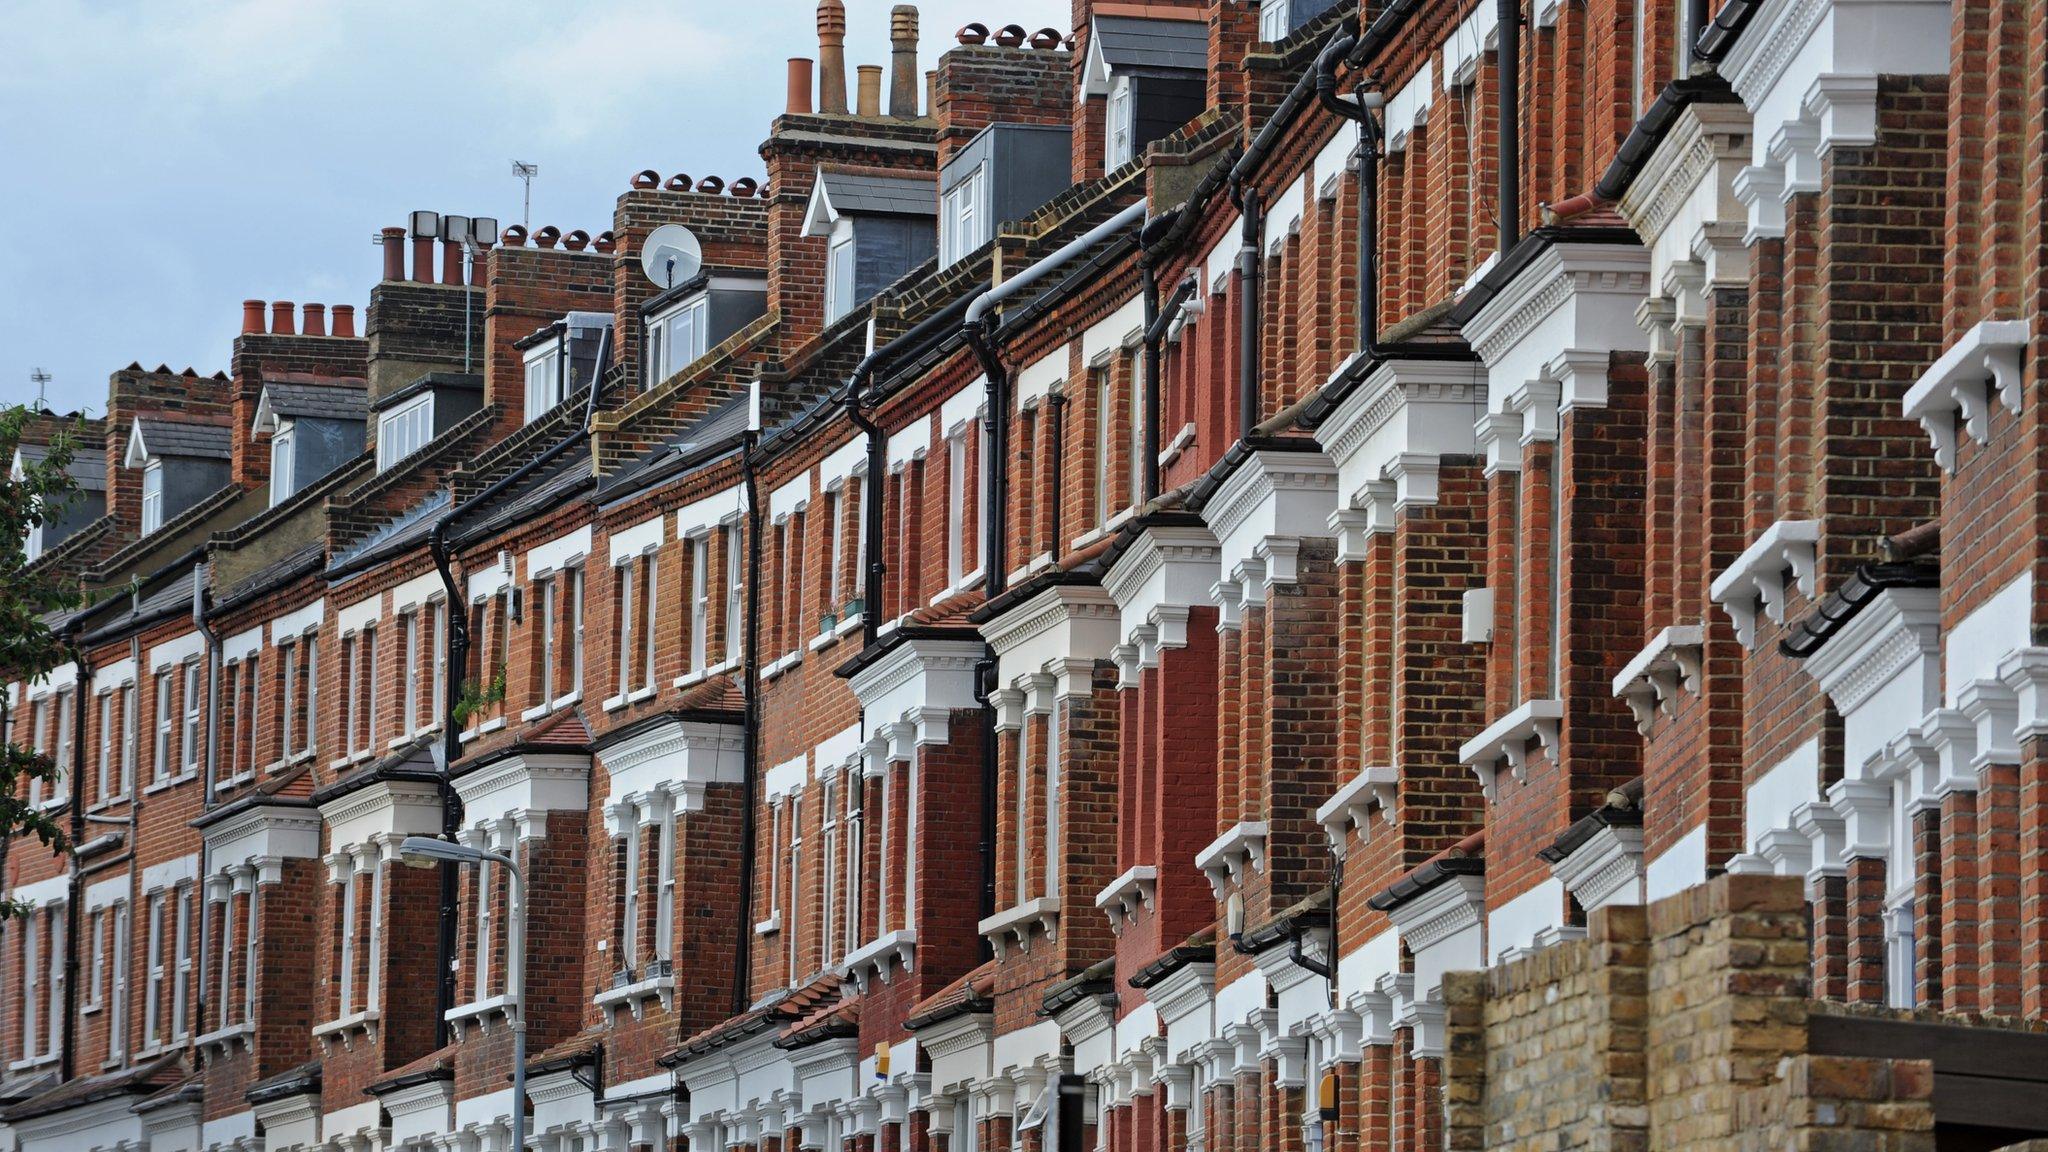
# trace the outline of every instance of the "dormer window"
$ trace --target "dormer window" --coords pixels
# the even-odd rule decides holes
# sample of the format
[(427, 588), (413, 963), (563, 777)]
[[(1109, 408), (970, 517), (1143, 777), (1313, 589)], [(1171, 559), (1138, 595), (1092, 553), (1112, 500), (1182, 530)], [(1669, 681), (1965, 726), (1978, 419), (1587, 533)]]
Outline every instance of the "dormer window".
[(675, 375), (761, 316), (766, 312), (766, 278), (760, 274), (734, 272), (701, 275), (653, 298), (642, 307), (643, 373), (646, 385), (651, 388)]
[(596, 373), (598, 349), (613, 321), (609, 313), (571, 312), (565, 318), (528, 336), (517, 344), (524, 356), (525, 380), (523, 421), (530, 424), (591, 384)]
[[(24, 542), (24, 560), (31, 563), (81, 528), (104, 515), (106, 488), (104, 458), (96, 452), (81, 453), (75, 452), (66, 470), (76, 489), (67, 495), (51, 499), (43, 508), (43, 522), (29, 526)], [(49, 448), (42, 444), (22, 443), (17, 446), (9, 473), (17, 484), (24, 482), (32, 465), (40, 464), (48, 458)]]
[[(381, 473), (398, 465), (483, 408), (483, 380), (479, 375), (433, 372), (375, 401), (377, 470)], [(309, 472), (304, 456), (308, 446), (302, 441), (297, 449), (299, 475), (304, 478)]]
[(251, 435), (271, 434), (270, 498), (273, 507), (363, 452), (369, 406), (366, 387), (359, 381), (351, 379), (314, 382), (267, 382), (259, 399)]
[(881, 175), (820, 168), (804, 221), (804, 235), (828, 239), (824, 311), (828, 323), (847, 315), (895, 281), (933, 258), (937, 246), (933, 219), (938, 211), (936, 189), (929, 174)]
[[(1208, 30), (1206, 21), (1198, 14), (1189, 19), (1098, 15), (1093, 22), (1083, 79), (1085, 95), (1105, 98), (1104, 144), (1106, 169), (1114, 169), (1134, 160), (1149, 144), (1170, 134), (1203, 111), (1207, 101)], [(1305, 8), (1326, 0), (1295, 0), (1296, 5)]]
[(291, 421), (280, 421), (272, 440), (271, 463), (271, 503), (273, 507), (289, 498), (295, 490), (294, 461), (294, 429)]
[(132, 427), (123, 466), (142, 471), (141, 530), (147, 535), (229, 484), (232, 431), (227, 426), (143, 418)]
[(985, 181), (983, 167), (978, 165), (962, 175), (944, 192), (941, 216), (941, 265), (951, 265), (987, 242), (987, 220), (981, 203)]
[(141, 468), (141, 530), (145, 536), (164, 526), (164, 464), (153, 463)]
[(377, 446), (379, 471), (383, 471), (421, 449), (432, 439), (434, 419), (434, 393), (428, 391), (380, 416)]
[[(1261, 0), (1260, 27), (1260, 40), (1270, 43), (1284, 40), (1335, 5), (1335, 0)], [(1692, 39), (1682, 39), (1681, 43), (1690, 46)]]

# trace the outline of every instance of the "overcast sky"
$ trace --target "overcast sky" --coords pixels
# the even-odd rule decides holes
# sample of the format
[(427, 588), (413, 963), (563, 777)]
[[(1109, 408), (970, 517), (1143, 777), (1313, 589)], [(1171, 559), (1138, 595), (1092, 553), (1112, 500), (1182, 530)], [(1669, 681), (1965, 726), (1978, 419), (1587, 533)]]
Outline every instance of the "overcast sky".
[[(224, 370), (245, 297), (364, 306), (380, 265), (372, 239), (415, 207), (519, 221), (522, 192), (510, 160), (537, 162), (532, 223), (602, 232), (632, 173), (645, 168), (730, 179), (762, 173), (757, 148), (784, 96), (784, 58), (815, 55), (814, 0), (635, 0), (577, 5), (511, 0), (219, 0), (39, 0), (12, 9), (0, 48), (0, 359), (0, 403), (33, 399), (32, 369), (48, 370), (52, 407), (102, 410), (108, 373), (129, 363)], [(1070, 0), (923, 0), (921, 57), (926, 69), (969, 20), (1069, 30)], [(888, 0), (849, 0), (848, 64), (888, 62)]]

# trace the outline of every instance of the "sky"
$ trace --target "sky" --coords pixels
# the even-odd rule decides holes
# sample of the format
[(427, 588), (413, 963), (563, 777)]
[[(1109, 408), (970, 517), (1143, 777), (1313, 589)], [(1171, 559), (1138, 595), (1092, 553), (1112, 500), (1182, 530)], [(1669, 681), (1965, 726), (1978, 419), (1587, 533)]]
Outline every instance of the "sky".
[[(0, 315), (0, 403), (34, 400), (33, 369), (47, 370), (52, 408), (102, 411), (109, 373), (133, 361), (209, 373), (225, 369), (245, 298), (364, 306), (381, 265), (373, 239), (415, 208), (520, 221), (522, 188), (510, 161), (536, 162), (531, 223), (599, 233), (609, 227), (614, 201), (639, 169), (732, 179), (762, 174), (757, 147), (783, 102), (786, 57), (815, 55), (814, 0), (634, 0), (581, 4), (456, 0), (38, 0), (12, 10), (0, 50)], [(920, 66), (927, 70), (969, 20), (1069, 30), (1070, 0), (922, 0)], [(847, 65), (888, 62), (888, 0), (848, 0)]]

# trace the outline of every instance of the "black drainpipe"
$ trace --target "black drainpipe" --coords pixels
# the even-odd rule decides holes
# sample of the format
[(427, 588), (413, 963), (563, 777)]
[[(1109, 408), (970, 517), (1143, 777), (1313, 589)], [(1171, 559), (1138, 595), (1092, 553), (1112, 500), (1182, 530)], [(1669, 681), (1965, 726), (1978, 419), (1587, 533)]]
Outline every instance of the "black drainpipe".
[(1143, 290), (1145, 310), (1144, 351), (1145, 356), (1144, 403), (1144, 489), (1138, 502), (1143, 505), (1157, 498), (1161, 490), (1160, 468), (1162, 403), (1161, 362), (1164, 336), (1178, 311), (1192, 295), (1198, 283), (1198, 274), (1191, 271), (1179, 283), (1163, 306), (1160, 300), (1153, 261), (1148, 257), (1142, 265)]
[(1520, 239), (1520, 193), (1521, 157), (1519, 141), (1519, 103), (1521, 15), (1520, 0), (1498, 0), (1497, 63), (1498, 94), (1499, 184), (1498, 200), (1500, 248), (1503, 257)]
[[(1006, 529), (1010, 424), (1008, 374), (986, 327), (969, 327), (964, 334), (986, 378), (984, 423), (988, 431), (986, 458), (989, 497), (982, 508), (984, 587), (986, 600), (992, 601), (1002, 594), (1006, 581)], [(995, 702), (999, 663), (993, 646), (984, 642), (984, 654), (975, 667), (975, 698), (982, 710), (980, 824), (981, 920), (993, 915), (997, 907), (995, 872), (999, 743)], [(980, 940), (979, 955), (984, 961), (994, 954), (986, 936)]]
[(1357, 179), (1361, 196), (1357, 230), (1357, 254), (1359, 350), (1370, 358), (1379, 355), (1378, 328), (1379, 296), (1377, 278), (1378, 184), (1383, 132), (1375, 111), (1385, 103), (1382, 93), (1367, 91), (1363, 81), (1356, 85), (1353, 97), (1348, 100), (1337, 94), (1336, 57), (1327, 54), (1317, 60), (1317, 100), (1331, 113), (1360, 125), (1360, 163)]
[[(583, 418), (574, 431), (458, 505), (451, 489), (451, 504), (434, 522), (428, 537), (429, 552), (444, 589), (448, 635), (448, 663), (444, 679), (440, 765), (436, 781), (443, 803), (443, 835), (450, 840), (457, 838), (463, 818), (463, 805), (452, 783), (452, 771), (461, 755), (460, 729), (455, 714), (463, 693), (463, 677), (470, 646), (467, 598), (452, 572), (448, 538), (451, 527), (471, 509), (487, 507), (491, 500), (588, 439), (611, 359), (612, 331), (607, 327), (601, 336)], [(439, 899), (436, 1047), (445, 1046), (451, 1038), (447, 1014), (455, 1005), (455, 972), (452, 966), (456, 951), (459, 866), (449, 861), (440, 866), (441, 889)]]
[(65, 966), (60, 1082), (69, 1083), (74, 1076), (78, 1006), (83, 891), (83, 866), (75, 851), (84, 839), (85, 811), (82, 795), (85, 767), (86, 703), (91, 671), (80, 644), (83, 616), (73, 620), (67, 629), (67, 641), (75, 671), (71, 764), (62, 768), (67, 773), (71, 847), (66, 910)]
[[(220, 637), (207, 623), (206, 569), (202, 563), (194, 562), (192, 616), (195, 628), (205, 642), (208, 664), (207, 732), (201, 812), (211, 812), (217, 803), (220, 732), (220, 702), (222, 645)], [(192, 1017), (188, 1024), (187, 1035), (194, 1037), (202, 1034), (209, 1002), (209, 925), (204, 888), (211, 872), (210, 845), (203, 836), (200, 851), (199, 887), (198, 896), (200, 911), (197, 928), (198, 957), (195, 966), (199, 988), (188, 1004)]]
[(1241, 215), (1241, 245), (1238, 257), (1240, 279), (1239, 396), (1240, 438), (1249, 438), (1260, 420), (1261, 388), (1259, 377), (1259, 301), (1261, 250), (1263, 245), (1261, 207), (1257, 192), (1234, 178), (1230, 194)]
[[(737, 929), (737, 942), (733, 965), (733, 1013), (744, 1013), (750, 1005), (754, 849), (757, 824), (755, 813), (760, 714), (759, 689), (759, 622), (762, 522), (755, 455), (759, 445), (760, 429), (755, 426), (749, 428), (742, 443), (741, 468), (746, 501), (746, 540), (748, 571), (743, 665), (743, 796), (739, 886), (742, 907)], [(864, 620), (873, 620), (873, 609), (864, 608)]]

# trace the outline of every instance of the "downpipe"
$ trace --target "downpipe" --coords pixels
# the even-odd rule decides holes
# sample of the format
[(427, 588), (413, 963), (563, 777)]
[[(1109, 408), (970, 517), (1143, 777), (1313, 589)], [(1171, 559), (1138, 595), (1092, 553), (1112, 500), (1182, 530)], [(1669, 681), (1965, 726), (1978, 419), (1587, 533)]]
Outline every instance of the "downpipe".
[(60, 1059), (60, 1082), (69, 1083), (75, 1073), (82, 915), (84, 889), (82, 864), (77, 855), (77, 847), (84, 841), (85, 809), (82, 799), (85, 766), (86, 704), (91, 669), (81, 646), (82, 619), (74, 619), (65, 632), (75, 671), (71, 764), (64, 769), (69, 774), (68, 795), (71, 847), (65, 916), (65, 988)]
[[(743, 664), (744, 689), (741, 845), (739, 884), (741, 907), (733, 966), (733, 1013), (744, 1014), (750, 1003), (753, 892), (755, 867), (753, 846), (757, 832), (755, 804), (761, 711), (759, 696), (759, 634), (762, 518), (758, 490), (757, 454), (760, 436), (758, 424), (750, 425), (742, 445), (741, 466), (746, 503), (746, 539), (748, 572)], [(872, 618), (872, 610), (864, 607), (864, 621)], [(869, 504), (879, 507), (879, 501), (869, 500)]]

